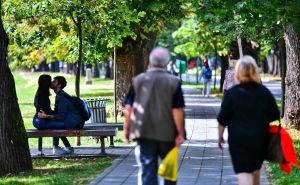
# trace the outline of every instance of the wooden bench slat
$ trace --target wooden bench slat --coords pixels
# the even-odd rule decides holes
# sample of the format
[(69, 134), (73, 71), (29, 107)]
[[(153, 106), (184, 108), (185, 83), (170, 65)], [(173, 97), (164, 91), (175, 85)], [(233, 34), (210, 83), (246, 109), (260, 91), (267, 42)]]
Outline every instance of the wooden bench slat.
[(106, 128), (118, 128), (118, 130), (123, 130), (123, 128), (124, 124), (122, 123), (88, 123), (90, 124), (85, 124), (84, 129), (85, 127), (88, 128), (95, 128), (99, 127)]
[(86, 129), (78, 130), (27, 130), (27, 135), (29, 138), (38, 137), (52, 137), (71, 136), (116, 136), (117, 134), (118, 129), (117, 128), (115, 129), (105, 129), (101, 130), (97, 129), (93, 130), (84, 130)]

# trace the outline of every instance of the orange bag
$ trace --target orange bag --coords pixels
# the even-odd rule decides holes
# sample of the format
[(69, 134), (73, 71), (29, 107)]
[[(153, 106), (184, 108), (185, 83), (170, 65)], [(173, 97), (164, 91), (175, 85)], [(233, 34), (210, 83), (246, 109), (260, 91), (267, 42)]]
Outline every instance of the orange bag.
[(280, 129), (280, 135), (281, 143), (281, 147), (284, 159), (284, 163), (281, 163), (280, 166), (281, 170), (287, 173), (288, 174), (290, 173), (292, 169), (292, 165), (297, 168), (299, 168), (298, 163), (296, 152), (294, 148), (293, 140), (292, 139), (289, 134), (283, 127), (274, 125), (270, 125), (272, 126), (269, 126), (269, 133), (278, 133), (278, 129)]

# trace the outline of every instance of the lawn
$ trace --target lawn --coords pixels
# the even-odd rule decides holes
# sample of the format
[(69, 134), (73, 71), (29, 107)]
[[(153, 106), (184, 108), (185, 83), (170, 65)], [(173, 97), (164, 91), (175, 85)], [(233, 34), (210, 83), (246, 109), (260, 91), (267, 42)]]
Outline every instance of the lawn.
[(33, 160), (34, 170), (28, 172), (24, 172), (14, 175), (9, 175), (0, 179), (0, 185), (54, 185), (59, 185), (78, 184), (76, 185), (86, 184), (92, 179), (98, 175), (104, 170), (111, 165), (113, 158), (106, 157), (108, 158), (100, 158), (78, 159), (72, 159), (50, 160), (43, 159)]
[(202, 91), (203, 87), (204, 89), (203, 83), (195, 84), (197, 83), (186, 82), (182, 81), (182, 85), (189, 88), (192, 88)]

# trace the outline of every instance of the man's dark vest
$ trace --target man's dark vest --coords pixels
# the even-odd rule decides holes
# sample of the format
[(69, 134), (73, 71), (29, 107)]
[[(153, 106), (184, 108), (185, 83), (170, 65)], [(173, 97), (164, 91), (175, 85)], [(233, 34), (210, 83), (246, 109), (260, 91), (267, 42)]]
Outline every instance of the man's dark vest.
[(136, 138), (144, 138), (157, 140), (162, 141), (174, 141), (176, 134), (176, 129), (174, 121), (172, 115), (172, 103), (173, 97), (180, 82), (177, 78), (169, 74), (165, 69), (159, 68), (151, 68), (146, 72), (139, 75), (133, 79), (133, 86), (135, 93), (135, 97), (133, 105), (133, 111), (131, 115), (131, 137)]

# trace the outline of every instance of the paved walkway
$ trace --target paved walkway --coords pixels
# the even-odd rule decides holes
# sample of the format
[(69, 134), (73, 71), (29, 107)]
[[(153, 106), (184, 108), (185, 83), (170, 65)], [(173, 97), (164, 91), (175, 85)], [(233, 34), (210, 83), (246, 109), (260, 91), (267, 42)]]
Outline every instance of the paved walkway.
[[(217, 125), (216, 116), (219, 110), (220, 104), (220, 100), (213, 98), (203, 98), (196, 90), (190, 89), (184, 89), (185, 93), (186, 109), (186, 127), (188, 135), (188, 140), (181, 146), (179, 154), (179, 168), (178, 185), (233, 185), (237, 184), (237, 180), (233, 170), (227, 146), (223, 151), (217, 148)], [(137, 184), (137, 177), (138, 169), (134, 155), (134, 151), (132, 148), (128, 153), (115, 160), (112, 166), (106, 170), (90, 183), (93, 185), (133, 185)], [(265, 171), (263, 166), (261, 177), (261, 185), (269, 185), (266, 176)]]
[[(262, 79), (263, 85), (265, 85), (272, 93), (277, 100), (281, 100), (281, 91), (282, 93), (281, 85), (281, 81), (270, 80), (266, 80)], [(196, 76), (194, 75), (182, 74), (182, 80), (185, 82), (196, 83)], [(216, 84), (218, 87), (220, 83), (220, 79), (218, 77), (216, 80)], [(214, 83), (214, 75), (212, 79), (211, 87), (213, 87)], [(199, 81), (199, 84), (203, 83), (201, 82), (203, 81)]]

